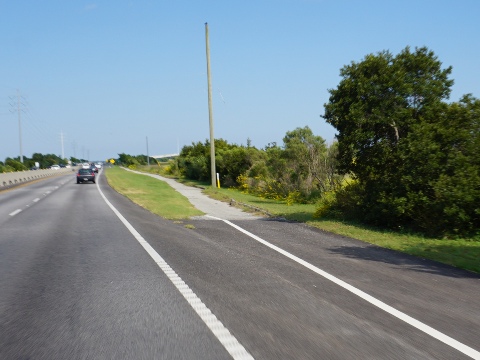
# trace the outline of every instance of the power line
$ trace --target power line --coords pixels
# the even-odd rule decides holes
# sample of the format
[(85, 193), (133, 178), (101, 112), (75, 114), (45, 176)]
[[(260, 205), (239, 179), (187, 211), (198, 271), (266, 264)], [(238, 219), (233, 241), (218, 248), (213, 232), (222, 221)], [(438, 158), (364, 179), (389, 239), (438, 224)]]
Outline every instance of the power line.
[[(21, 93), (18, 89), (17, 94), (12, 96), (4, 97), (5, 105), (4, 108), (9, 107), (9, 114), (17, 113), (19, 125), (19, 134), (20, 158), (22, 163), (24, 160), (24, 142), (26, 141), (31, 145), (35, 145), (35, 149), (32, 149), (33, 152), (45, 152), (57, 154), (60, 151), (52, 149), (52, 144), (60, 142), (61, 148), (61, 157), (65, 159), (65, 146), (73, 146), (73, 153), (75, 157), (80, 145), (72, 140), (68, 140), (63, 130), (60, 133), (60, 139), (54, 134), (59, 130), (52, 130), (51, 125), (41, 120), (41, 118), (25, 97)], [(47, 144), (49, 148), (47, 151), (41, 151)], [(2, 115), (1, 108), (0, 106), (0, 115)]]
[[(35, 110), (33, 106), (29, 106), (26, 112), (24, 117), (27, 121), (29, 126), (26, 127), (26, 129), (30, 135), (35, 137), (36, 140), (48, 145), (51, 147), (52, 144), (60, 142), (61, 146), (61, 155), (62, 159), (65, 158), (65, 147), (69, 142), (63, 130), (60, 133), (60, 137), (55, 136), (56, 131), (49, 127), (47, 123), (41, 121), (37, 121), (39, 115), (34, 114)], [(77, 144), (73, 141), (69, 141), (73, 147), (73, 153), (76, 158), (76, 148)], [(58, 151), (51, 149), (47, 150), (56, 154)]]
[[(13, 107), (15, 104), (16, 106), (16, 110), (18, 114), (18, 119), (19, 137), (20, 157), (20, 162), (23, 163), (23, 157), (22, 136), (21, 115), (23, 109), (26, 105), (20, 101), (21, 97), (20, 92), (17, 88), (16, 104), (13, 101), (10, 105)], [(11, 98), (12, 102), (15, 98)], [(10, 110), (13, 112), (15, 111)]]

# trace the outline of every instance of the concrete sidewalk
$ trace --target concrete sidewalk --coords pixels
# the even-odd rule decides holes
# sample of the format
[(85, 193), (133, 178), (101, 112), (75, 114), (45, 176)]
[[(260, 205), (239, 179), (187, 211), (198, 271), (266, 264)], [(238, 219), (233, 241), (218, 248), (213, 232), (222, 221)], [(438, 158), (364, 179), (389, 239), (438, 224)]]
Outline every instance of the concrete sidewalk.
[[(228, 204), (211, 198), (203, 194), (201, 189), (184, 185), (172, 179), (166, 178), (158, 175), (140, 172), (124, 168), (124, 169), (135, 173), (152, 177), (165, 182), (171, 186), (174, 189), (187, 198), (194, 207), (208, 215), (227, 220), (255, 220), (263, 217), (250, 214)], [(197, 219), (214, 220), (205, 216), (201, 216), (199, 217), (194, 217)]]

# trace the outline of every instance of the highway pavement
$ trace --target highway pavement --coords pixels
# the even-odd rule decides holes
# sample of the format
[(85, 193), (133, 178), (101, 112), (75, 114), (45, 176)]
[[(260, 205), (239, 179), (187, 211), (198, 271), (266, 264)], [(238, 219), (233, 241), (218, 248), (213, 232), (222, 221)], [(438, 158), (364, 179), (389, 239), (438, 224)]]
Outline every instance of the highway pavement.
[(73, 175), (57, 177), (0, 193), (0, 359), (364, 359), (480, 359), (480, 275), (375, 247), (355, 240), (319, 231), (300, 224), (262, 218), (224, 220), (218, 215), (173, 222), (154, 215), (112, 190), (101, 173), (96, 184), (76, 184)]

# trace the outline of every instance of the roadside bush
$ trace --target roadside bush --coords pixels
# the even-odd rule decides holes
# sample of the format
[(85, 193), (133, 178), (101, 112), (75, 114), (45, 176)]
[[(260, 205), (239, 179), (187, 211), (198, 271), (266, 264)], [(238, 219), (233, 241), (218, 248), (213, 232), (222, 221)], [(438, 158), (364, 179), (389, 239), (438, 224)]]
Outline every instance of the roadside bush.
[(166, 173), (164, 174), (173, 175), (178, 175), (179, 171), (178, 162), (175, 160), (169, 160), (167, 165), (161, 169)]
[(317, 204), (316, 210), (313, 215), (313, 218), (337, 218), (339, 214), (338, 212), (335, 212), (334, 207), (333, 209), (336, 199), (336, 193), (333, 191), (328, 191), (330, 192), (323, 193)]
[(195, 157), (189, 157), (185, 158), (182, 162), (184, 175), (189, 179), (202, 181), (210, 179), (210, 166), (206, 156), (202, 155)]
[(23, 171), (27, 170), (26, 166), (20, 162), (16, 160), (8, 158), (5, 163), (8, 168), (9, 166), (12, 170), (13, 171)]
[(336, 188), (326, 192), (323, 192), (317, 203), (317, 208), (314, 214), (314, 218), (331, 218), (341, 220), (347, 219), (351, 220), (358, 219), (362, 211), (361, 195), (364, 190), (357, 180), (346, 177)]

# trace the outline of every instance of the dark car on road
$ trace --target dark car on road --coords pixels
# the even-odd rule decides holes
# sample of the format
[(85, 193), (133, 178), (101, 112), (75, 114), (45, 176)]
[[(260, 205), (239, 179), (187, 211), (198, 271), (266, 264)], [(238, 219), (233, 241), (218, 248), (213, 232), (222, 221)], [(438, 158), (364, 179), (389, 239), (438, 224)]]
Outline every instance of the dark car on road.
[(87, 182), (91, 181), (91, 182), (95, 183), (95, 172), (90, 169), (84, 169), (82, 168), (78, 170), (76, 180), (77, 178), (77, 184), (81, 183), (82, 182)]

